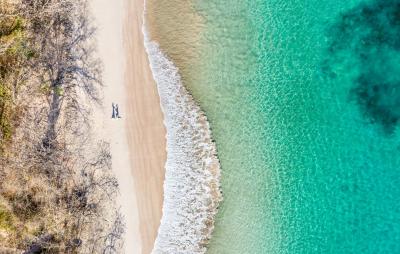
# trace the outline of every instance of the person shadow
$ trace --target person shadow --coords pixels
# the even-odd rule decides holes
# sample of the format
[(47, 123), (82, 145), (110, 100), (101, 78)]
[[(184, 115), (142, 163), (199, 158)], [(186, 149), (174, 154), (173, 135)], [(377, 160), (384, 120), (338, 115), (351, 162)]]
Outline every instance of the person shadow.
[(117, 119), (118, 118), (122, 118), (119, 113), (119, 107), (117, 103), (115, 106), (115, 111)]

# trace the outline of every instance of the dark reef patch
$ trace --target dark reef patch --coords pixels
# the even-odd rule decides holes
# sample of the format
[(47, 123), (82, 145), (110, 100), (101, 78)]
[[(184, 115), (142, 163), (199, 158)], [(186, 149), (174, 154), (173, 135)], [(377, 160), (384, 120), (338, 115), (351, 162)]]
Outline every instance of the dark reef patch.
[(349, 75), (355, 86), (350, 92), (351, 96), (360, 108), (369, 121), (381, 125), (386, 133), (391, 134), (400, 122), (400, 0), (375, 0), (364, 3), (341, 15), (339, 21), (329, 31), (329, 45), (328, 60), (323, 64), (322, 72), (325, 78), (332, 79)]

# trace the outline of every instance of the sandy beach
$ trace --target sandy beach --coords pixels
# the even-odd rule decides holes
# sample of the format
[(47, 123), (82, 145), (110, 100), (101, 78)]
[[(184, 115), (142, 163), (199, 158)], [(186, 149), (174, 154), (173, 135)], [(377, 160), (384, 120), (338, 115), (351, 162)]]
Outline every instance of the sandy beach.
[[(126, 225), (125, 253), (150, 253), (154, 244), (162, 213), (164, 170), (166, 155), (165, 129), (156, 86), (154, 82), (143, 43), (142, 24), (143, 0), (120, 0), (116, 1), (102, 0), (91, 0), (91, 7), (97, 29), (98, 51), (104, 67), (103, 77), (104, 85), (104, 134), (111, 144), (113, 168), (120, 184), (121, 200), (121, 212), (125, 215)], [(118, 103), (122, 119), (111, 119), (111, 106), (113, 102)]]
[(128, 136), (128, 141), (131, 153), (131, 160), (137, 195), (140, 197), (138, 203), (140, 222), (140, 230), (143, 248), (142, 253), (150, 253), (156, 237), (162, 213), (163, 195), (163, 187), (165, 171), (166, 153), (166, 131), (163, 122), (163, 115), (160, 106), (160, 100), (154, 80), (150, 69), (147, 55), (145, 51), (142, 30), (143, 4), (143, 0), (127, 0), (125, 8), (127, 13), (124, 30), (124, 36), (125, 48), (127, 53), (126, 64), (125, 80), (127, 95), (127, 106), (128, 120), (127, 124)]

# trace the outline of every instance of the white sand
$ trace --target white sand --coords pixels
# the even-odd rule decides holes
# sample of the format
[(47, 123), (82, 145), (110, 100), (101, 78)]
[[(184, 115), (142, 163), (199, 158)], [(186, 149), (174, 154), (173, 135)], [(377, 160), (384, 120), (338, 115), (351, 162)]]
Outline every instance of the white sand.
[[(140, 253), (146, 254), (150, 253), (153, 247), (160, 221), (162, 210), (164, 170), (166, 155), (165, 129), (156, 86), (153, 80), (143, 42), (143, 36), (141, 32), (142, 22), (143, 0), (91, 0), (91, 7), (97, 28), (98, 53), (104, 65), (103, 80), (105, 86), (103, 90), (104, 98), (104, 107), (101, 118), (104, 122), (99, 129), (105, 139), (110, 141), (112, 157), (113, 169), (119, 181), (121, 197), (121, 211), (125, 217), (126, 227), (125, 253), (133, 254)], [(119, 104), (122, 119), (111, 119), (112, 102)]]
[(111, 118), (111, 102), (118, 103), (122, 116), (124, 116), (125, 101), (124, 90), (124, 67), (123, 36), (122, 32), (123, 20), (123, 1), (97, 0), (92, 0), (91, 5), (97, 28), (97, 42), (99, 54), (104, 66), (103, 74), (104, 90), (104, 98), (105, 130), (104, 128), (105, 139), (110, 141), (111, 147), (113, 169), (120, 185), (121, 211), (125, 218), (126, 225), (125, 242), (125, 253), (141, 253), (141, 245), (139, 229), (139, 218), (133, 178), (131, 171), (129, 157), (129, 152), (125, 127), (126, 116), (117, 120)]

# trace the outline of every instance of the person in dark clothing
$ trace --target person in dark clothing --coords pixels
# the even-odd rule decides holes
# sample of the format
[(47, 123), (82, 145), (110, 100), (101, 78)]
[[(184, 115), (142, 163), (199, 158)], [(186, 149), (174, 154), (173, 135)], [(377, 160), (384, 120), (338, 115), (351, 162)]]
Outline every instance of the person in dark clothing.
[(113, 119), (116, 118), (116, 107), (114, 103), (112, 103), (112, 117)]

